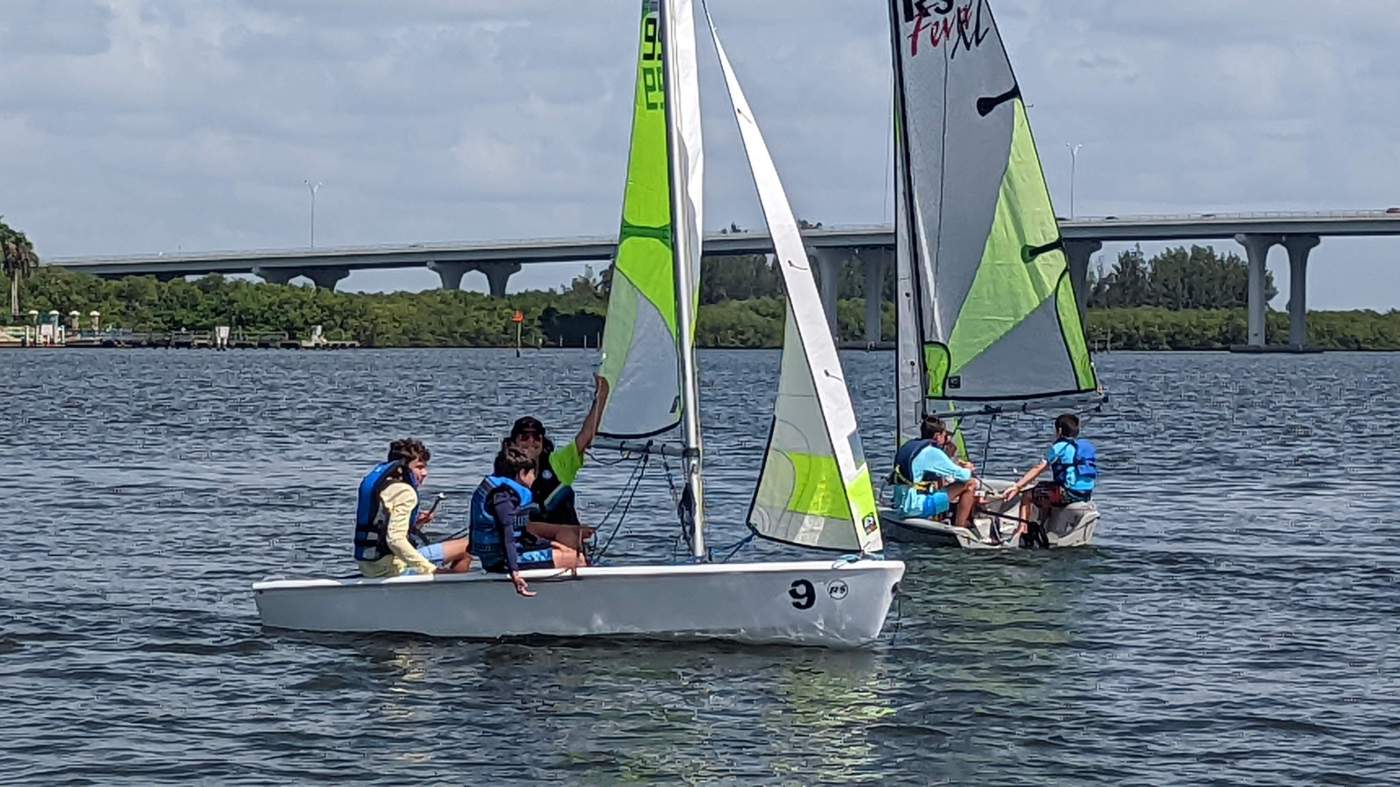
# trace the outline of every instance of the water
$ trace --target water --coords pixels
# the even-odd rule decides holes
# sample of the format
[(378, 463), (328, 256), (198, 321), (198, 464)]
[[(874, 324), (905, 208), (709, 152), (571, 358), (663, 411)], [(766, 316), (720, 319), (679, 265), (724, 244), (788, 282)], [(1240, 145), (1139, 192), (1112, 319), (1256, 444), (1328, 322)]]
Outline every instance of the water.
[[(1395, 426), (1400, 410), (1400, 375), (1393, 355), (1276, 356), (1105, 354), (1098, 366), (1115, 399), (1085, 430), (1100, 446), (1102, 524), (1096, 548), (1056, 553), (965, 553), (890, 546), (909, 565), (902, 599), (881, 644), (865, 652), (635, 642), (499, 644), (382, 636), (301, 635), (261, 630), (248, 584), (266, 575), (346, 574), (353, 485), (395, 435), (420, 435), (434, 451), (430, 489), (469, 492), (516, 414), (533, 411), (565, 437), (589, 401), (591, 352), (399, 351), (341, 353), (0, 352), (7, 395), (0, 444), (6, 464), (7, 561), (0, 591), (0, 674), (6, 694), (0, 719), (0, 783), (161, 783), (565, 781), (987, 783), (1375, 783), (1400, 777), (1400, 609)], [(769, 418), (777, 355), (769, 352), (702, 352), (712, 545), (738, 542)], [(872, 462), (883, 467), (892, 452), (892, 356), (856, 353), (844, 356)], [(1051, 437), (1045, 418), (1008, 423), (997, 454), (1023, 469)], [(675, 532), (668, 528), (620, 534), (610, 556), (624, 562), (672, 554)], [(624, 470), (593, 465), (579, 487), (586, 510), (596, 516), (611, 504)], [(663, 475), (652, 477), (637, 500), (647, 514), (670, 509)], [(450, 523), (463, 522), (463, 494), (446, 503)], [(788, 554), (779, 548), (753, 545), (751, 556)]]

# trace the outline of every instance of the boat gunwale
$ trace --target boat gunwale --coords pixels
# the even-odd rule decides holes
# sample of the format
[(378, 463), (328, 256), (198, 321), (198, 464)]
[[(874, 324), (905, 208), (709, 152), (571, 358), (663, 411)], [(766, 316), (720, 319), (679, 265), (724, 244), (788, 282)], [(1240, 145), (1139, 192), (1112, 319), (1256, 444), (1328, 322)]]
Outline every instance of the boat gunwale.
[[(897, 569), (901, 578), (906, 568), (904, 561), (879, 559), (838, 560), (744, 563), (716, 563), (585, 567), (576, 570), (560, 569), (533, 569), (521, 571), (520, 575), (530, 581), (575, 581), (593, 578), (642, 579), (646, 578), (754, 573), (779, 573), (795, 571), (888, 571)], [(440, 573), (429, 575), (402, 575), (391, 577), (310, 578), (266, 578), (251, 585), (254, 592), (340, 588), (372, 588), (403, 585), (407, 586), (444, 583), (510, 582), (509, 575), (474, 571), (460, 574)]]

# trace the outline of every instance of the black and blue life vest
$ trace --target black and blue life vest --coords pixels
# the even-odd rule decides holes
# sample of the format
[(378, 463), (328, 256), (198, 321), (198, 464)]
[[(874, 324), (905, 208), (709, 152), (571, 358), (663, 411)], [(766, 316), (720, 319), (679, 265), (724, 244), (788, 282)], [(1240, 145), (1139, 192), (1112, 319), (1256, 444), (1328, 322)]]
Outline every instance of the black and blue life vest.
[(893, 482), (898, 485), (911, 486), (924, 481), (926, 479), (914, 479), (912, 465), (916, 458), (927, 448), (936, 447), (932, 440), (922, 439), (915, 439), (907, 442), (899, 448), (896, 454), (894, 464)]
[[(393, 482), (404, 481), (417, 491), (418, 482), (413, 473), (408, 470), (407, 463), (401, 460), (380, 463), (366, 475), (359, 486), (354, 541), (355, 560), (360, 561), (376, 561), (391, 553), (388, 546), (388, 530), (389, 516), (382, 503), (380, 493)], [(416, 505), (411, 513), (408, 536), (411, 544), (416, 548), (426, 545), (429, 539), (418, 529), (417, 521), (420, 508)], [(391, 478), (392, 471), (402, 467), (402, 478)]]
[[(506, 555), (504, 538), (509, 537), (518, 543), (523, 535), (530, 519), (533, 497), (531, 489), (512, 479), (488, 475), (473, 493), (470, 510), (470, 541), (472, 554), (486, 567), (505, 565)], [(518, 511), (514, 522), (502, 523), (497, 521), (489, 503), (492, 493), (504, 487), (515, 499)]]
[[(1073, 450), (1073, 459), (1068, 462), (1054, 462), (1051, 467), (1054, 480), (1061, 487), (1074, 492), (1089, 492), (1093, 490), (1097, 479), (1096, 450), (1090, 441), (1081, 439), (1059, 438), (1056, 443), (1068, 443)], [(1075, 483), (1070, 483), (1069, 474), (1070, 469), (1074, 469)]]
[(547, 440), (540, 455), (537, 477), (531, 487), (532, 499), (538, 503), (540, 519), (546, 523), (568, 525), (579, 525), (580, 521), (575, 507), (572, 489), (560, 481), (550, 464), (550, 456), (553, 451), (553, 444)]

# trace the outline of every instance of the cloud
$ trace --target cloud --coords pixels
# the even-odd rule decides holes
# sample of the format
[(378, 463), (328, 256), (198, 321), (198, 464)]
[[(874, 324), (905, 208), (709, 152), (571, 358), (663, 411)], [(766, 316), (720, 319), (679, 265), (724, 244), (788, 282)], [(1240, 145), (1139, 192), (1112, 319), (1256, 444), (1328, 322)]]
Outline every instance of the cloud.
[(8, 59), (16, 56), (43, 55), (65, 57), (94, 55), (104, 52), (110, 44), (109, 31), (112, 15), (109, 8), (95, 0), (70, 0), (62, 5), (62, 13), (54, 13), (51, 0), (9, 0), (0, 19), (0, 50)]
[[(7, 154), (3, 213), (34, 238), (45, 256), (296, 245), (306, 238), (309, 203), (303, 179), (325, 181), (317, 201), (317, 240), (325, 244), (610, 234), (616, 231), (627, 150), (639, 2), (627, 0), (560, 3), (541, 0), (110, 0), (106, 2), (11, 0), (0, 20), (0, 143)], [(1170, 3), (1127, 3), (1114, 0), (999, 0), (997, 18), (1028, 100), (1048, 177), (1063, 214), (1068, 202), (1068, 142), (1080, 143), (1076, 206), (1081, 214), (1386, 207), (1400, 202), (1393, 185), (1400, 148), (1397, 80), (1390, 53), (1400, 28), (1391, 0), (1320, 4), (1303, 0), (1180, 0)], [(835, 224), (879, 222), (890, 216), (888, 15), (882, 3), (713, 0), (711, 6), (800, 216)], [(708, 42), (701, 43), (709, 176), (706, 214), (713, 227), (762, 221)], [(1355, 280), (1393, 281), (1390, 245), (1326, 243), (1314, 253), (1313, 304), (1392, 307), (1400, 286), (1354, 288)], [(405, 274), (356, 274), (351, 286), (398, 286)], [(565, 266), (523, 272), (520, 279), (538, 284), (571, 271)], [(436, 279), (424, 270), (406, 278), (427, 287)]]

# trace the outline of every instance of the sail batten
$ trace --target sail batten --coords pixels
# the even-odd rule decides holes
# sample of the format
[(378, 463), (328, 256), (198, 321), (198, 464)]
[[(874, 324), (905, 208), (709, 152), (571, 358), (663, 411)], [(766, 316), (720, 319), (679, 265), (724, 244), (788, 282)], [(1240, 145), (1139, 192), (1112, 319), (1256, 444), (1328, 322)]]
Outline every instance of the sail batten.
[[(943, 402), (1017, 402), (1076, 394), (1093, 395), (1098, 386), (1068, 271), (1068, 264), (1020, 89), (987, 0), (959, 0), (936, 4), (891, 0), (892, 55), (896, 81), (896, 148), (905, 154), (896, 162), (904, 177), (898, 184), (897, 245), (911, 259), (901, 264), (900, 275), (907, 277), (912, 298), (900, 297), (899, 426), (901, 439), (910, 437), (918, 412)], [(915, 366), (921, 367), (920, 402), (907, 393), (908, 375)], [(906, 328), (917, 333), (912, 341), (903, 335)]]
[(828, 326), (798, 227), (767, 146), (706, 8), (707, 19), (765, 218), (788, 295), (778, 393), (764, 461), (749, 516), (750, 529), (763, 538), (812, 548), (869, 553), (883, 549), (870, 476), (835, 343)]

